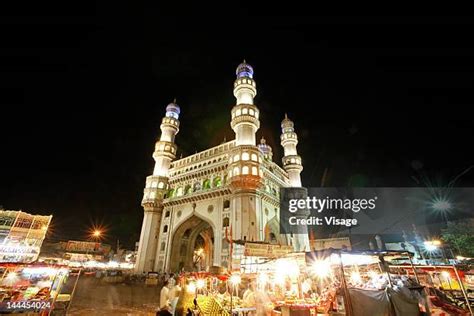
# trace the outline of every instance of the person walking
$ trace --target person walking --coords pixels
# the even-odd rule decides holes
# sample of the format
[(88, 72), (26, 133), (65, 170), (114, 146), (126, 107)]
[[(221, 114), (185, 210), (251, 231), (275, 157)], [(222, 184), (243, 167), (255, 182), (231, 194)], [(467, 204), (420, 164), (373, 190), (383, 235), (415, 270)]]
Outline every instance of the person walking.
[(156, 315), (165, 316), (173, 315), (171, 312), (170, 299), (169, 295), (170, 290), (168, 281), (165, 281), (161, 290), (160, 295), (160, 303), (159, 310)]

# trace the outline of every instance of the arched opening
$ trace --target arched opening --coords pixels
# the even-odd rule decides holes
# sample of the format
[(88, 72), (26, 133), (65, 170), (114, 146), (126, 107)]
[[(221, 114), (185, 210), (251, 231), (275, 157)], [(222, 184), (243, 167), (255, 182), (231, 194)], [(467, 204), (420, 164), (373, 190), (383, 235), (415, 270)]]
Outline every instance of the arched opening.
[(193, 186), (193, 191), (196, 191), (194, 192), (201, 190), (201, 183), (199, 182), (195, 182)]
[(218, 176), (219, 177), (215, 177), (213, 181), (213, 187), (220, 187), (222, 185), (222, 181), (220, 177)]
[(189, 229), (186, 230), (183, 235), (183, 238), (189, 238), (192, 231), (193, 230), (189, 228)]
[(276, 236), (272, 231), (269, 236), (270, 236), (270, 241), (271, 243), (275, 243), (277, 241)]
[(203, 188), (206, 189), (210, 189), (211, 187), (211, 183), (210, 179), (206, 179), (203, 184)]
[(187, 185), (185, 186), (185, 190), (184, 194), (186, 195), (191, 193), (192, 192), (191, 189), (191, 185)]
[(285, 235), (281, 235), (280, 232), (278, 219), (275, 215), (271, 220), (269, 220), (265, 226), (264, 233), (265, 231), (265, 241), (274, 244), (285, 244), (287, 243)]
[(214, 250), (214, 233), (212, 228), (209, 223), (196, 216), (192, 216), (178, 227), (173, 236), (171, 248), (176, 250), (171, 252), (169, 267), (170, 272), (191, 271), (206, 271), (213, 264)]
[(223, 227), (229, 227), (230, 225), (230, 221), (229, 217), (225, 217), (223, 220)]

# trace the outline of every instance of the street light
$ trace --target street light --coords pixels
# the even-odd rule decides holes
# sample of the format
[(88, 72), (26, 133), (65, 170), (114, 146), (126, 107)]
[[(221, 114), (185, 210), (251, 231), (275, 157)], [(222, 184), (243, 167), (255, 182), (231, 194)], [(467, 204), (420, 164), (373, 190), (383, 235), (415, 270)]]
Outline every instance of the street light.
[(439, 240), (432, 240), (430, 241), (425, 241), (424, 244), (426, 251), (430, 253), (430, 258), (431, 256), (431, 254), (439, 249), (441, 252), (442, 258), (447, 262), (449, 262), (444, 250), (442, 246), (442, 242)]
[(429, 252), (433, 252), (437, 250), (439, 245), (442, 244), (437, 240), (433, 241), (424, 241), (424, 243), (425, 249)]
[[(100, 242), (101, 240), (104, 236), (104, 230), (102, 227), (95, 225), (94, 225), (89, 229), (88, 234), (88, 240), (91, 241)], [(86, 258), (87, 261), (89, 257), (89, 252), (90, 250), (88, 246), (85, 254)], [(92, 249), (93, 253), (95, 250), (95, 246), (93, 251)]]
[(434, 240), (432, 241), (431, 241), (433, 245), (438, 246), (440, 246), (442, 244), (440, 240)]
[(88, 238), (91, 240), (99, 241), (105, 237), (106, 230), (103, 226), (93, 224), (88, 230)]

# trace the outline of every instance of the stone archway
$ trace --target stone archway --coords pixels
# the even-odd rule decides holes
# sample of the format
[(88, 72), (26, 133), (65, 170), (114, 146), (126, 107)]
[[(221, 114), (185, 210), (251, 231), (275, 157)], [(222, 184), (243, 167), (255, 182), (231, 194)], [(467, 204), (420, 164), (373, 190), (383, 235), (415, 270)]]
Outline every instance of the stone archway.
[(196, 216), (192, 216), (180, 225), (176, 230), (172, 239), (169, 269), (170, 272), (178, 272), (182, 270), (187, 271), (193, 271), (206, 270), (213, 264), (214, 254), (214, 233), (210, 224), (204, 220)]
[(280, 234), (279, 221), (275, 214), (275, 216), (267, 222), (264, 229), (265, 237), (265, 242), (268, 242), (274, 244), (283, 244), (283, 245), (287, 244), (287, 240), (286, 240), (285, 236)]

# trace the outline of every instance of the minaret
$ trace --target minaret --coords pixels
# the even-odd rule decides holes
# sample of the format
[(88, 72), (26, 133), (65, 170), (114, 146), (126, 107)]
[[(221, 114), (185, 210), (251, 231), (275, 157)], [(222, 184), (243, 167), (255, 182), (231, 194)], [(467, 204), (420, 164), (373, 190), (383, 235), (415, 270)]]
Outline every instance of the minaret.
[(155, 144), (155, 149), (153, 156), (155, 163), (153, 174), (147, 177), (142, 204), (144, 211), (144, 216), (139, 244), (137, 260), (135, 267), (135, 271), (140, 273), (143, 272), (153, 271), (158, 244), (158, 238), (163, 207), (162, 202), (164, 196), (168, 189), (168, 173), (171, 162), (176, 156), (177, 147), (174, 142), (175, 136), (179, 130), (179, 119), (180, 109), (175, 100), (166, 107), (166, 113), (162, 120), (160, 127), (161, 131), (161, 137)]
[(297, 153), (297, 148), (298, 140), (297, 135), (294, 130), (294, 123), (287, 117), (287, 113), (281, 124), (282, 131), (281, 138), (281, 144), (284, 149), (284, 156), (282, 160), (283, 164), (283, 168), (287, 171), (289, 178), (291, 187), (300, 187), (302, 186), (300, 173), (303, 169), (302, 165), (301, 158)]
[(252, 103), (257, 93), (255, 81), (253, 79), (253, 68), (244, 61), (236, 68), (236, 75), (237, 77), (234, 83), (234, 95), (236, 99), (236, 104), (232, 110), (232, 117), (231, 126), (236, 135), (236, 145), (256, 145), (256, 131), (260, 128), (259, 115), (259, 109)]
[[(291, 192), (294, 198), (305, 199), (307, 196), (307, 189), (302, 186), (301, 177), (301, 173), (303, 169), (301, 159), (297, 152), (297, 148), (298, 140), (297, 135), (294, 130), (294, 124), (286, 115), (281, 124), (282, 131), (281, 138), (281, 144), (284, 149), (284, 156), (282, 159), (284, 170), (288, 173), (289, 181), (289, 186), (293, 188)], [(309, 251), (310, 249), (307, 227), (303, 225), (298, 226), (299, 232), (293, 234), (293, 244), (295, 251)], [(302, 210), (295, 216), (305, 220), (310, 214), (308, 210)]]
[(234, 83), (234, 95), (236, 99), (236, 105), (232, 108), (231, 115), (231, 126), (235, 133), (235, 146), (230, 153), (228, 171), (230, 186), (233, 193), (231, 203), (232, 220), (231, 221), (233, 238), (242, 240), (253, 241), (257, 241), (262, 240), (261, 226), (262, 222), (257, 211), (261, 205), (261, 201), (256, 192), (262, 186), (262, 177), (263, 173), (260, 166), (263, 160), (263, 154), (256, 145), (256, 133), (260, 126), (259, 117), (259, 110), (254, 104), (254, 97), (257, 95), (256, 84), (253, 78), (253, 68), (244, 61), (236, 68), (236, 79)]

